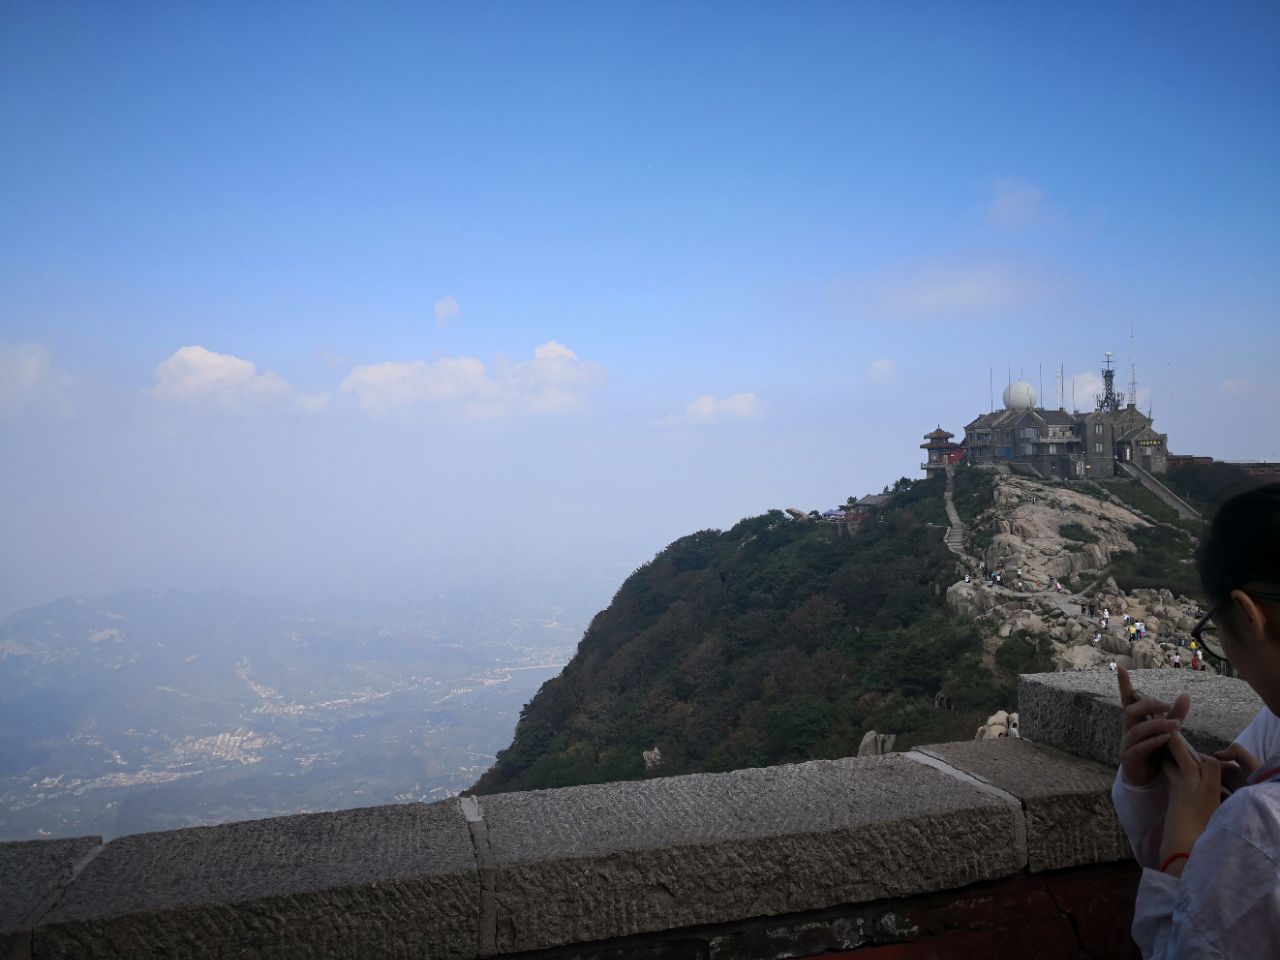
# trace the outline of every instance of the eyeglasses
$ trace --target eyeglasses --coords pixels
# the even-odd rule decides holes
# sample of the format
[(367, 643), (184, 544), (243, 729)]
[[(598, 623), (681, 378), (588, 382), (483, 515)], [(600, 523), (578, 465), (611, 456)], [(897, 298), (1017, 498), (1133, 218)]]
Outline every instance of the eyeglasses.
[(1210, 622), (1224, 604), (1218, 604), (1205, 613), (1190, 632), (1190, 636), (1193, 641), (1217, 658), (1223, 660), (1227, 659), (1222, 647), (1216, 626)]
[[(1228, 659), (1221, 644), (1220, 633), (1217, 627), (1210, 622), (1223, 608), (1228, 601), (1224, 600), (1208, 611), (1198, 622), (1190, 633), (1191, 638), (1215, 657), (1224, 660)], [(1280, 601), (1280, 593), (1254, 590), (1241, 591), (1254, 598), (1276, 601)]]

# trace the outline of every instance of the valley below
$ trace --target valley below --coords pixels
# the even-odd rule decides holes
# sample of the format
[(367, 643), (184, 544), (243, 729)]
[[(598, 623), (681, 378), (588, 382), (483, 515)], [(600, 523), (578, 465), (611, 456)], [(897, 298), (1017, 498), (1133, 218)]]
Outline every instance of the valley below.
[(582, 617), (535, 603), (446, 603), (336, 617), (320, 615), (284, 601), (254, 599), (231, 593), (170, 593), (133, 592), (99, 600), (65, 600), (13, 614), (0, 624), (0, 841), (95, 833), (108, 836), (294, 813), (446, 798), (471, 785), (509, 741), (521, 707), (568, 660), (583, 629)]

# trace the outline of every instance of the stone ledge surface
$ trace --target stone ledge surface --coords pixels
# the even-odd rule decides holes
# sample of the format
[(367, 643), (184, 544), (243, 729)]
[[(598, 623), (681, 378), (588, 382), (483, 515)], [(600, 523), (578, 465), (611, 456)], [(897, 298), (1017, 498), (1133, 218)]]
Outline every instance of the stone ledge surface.
[[(1021, 730), (1025, 738), (1116, 767), (1122, 720), (1121, 707), (1116, 677), (1109, 672), (1063, 672), (1020, 675), (1017, 695)], [(1130, 670), (1134, 685), (1145, 694), (1171, 703), (1181, 692), (1189, 692), (1193, 703), (1183, 731), (1191, 745), (1207, 753), (1227, 746), (1263, 707), (1262, 701), (1244, 681), (1183, 669)]]
[(74, 867), (91, 852), (101, 846), (101, 837), (94, 837), (0, 843), (0, 949), (9, 946), (8, 940), (44, 901), (71, 878)]
[(1028, 863), (1032, 872), (1129, 859), (1130, 850), (1109, 798), (1114, 769), (1021, 739), (999, 739), (927, 745), (915, 749), (1016, 796), (1024, 804)]
[(501, 954), (688, 926), (781, 914), (951, 888), (1017, 873), (1026, 859), (1014, 842), (1017, 806), (924, 765), (893, 756), (823, 761), (713, 775), (698, 775), (479, 797), (496, 864), (496, 945)]
[[(17, 948), (31, 941), (35, 957), (121, 956), (194, 958), (240, 956), (307, 957), (441, 956), (463, 958), (552, 949), (712, 925), (732, 924), (938, 893), (1071, 864), (1129, 860), (1106, 801), (1111, 770), (1027, 741), (997, 740), (928, 746), (915, 755), (824, 761), (719, 774), (706, 774), (279, 818), (124, 837), (100, 848)], [(69, 873), (68, 858), (97, 840), (0, 844), (0, 864), (51, 862)], [(30, 915), (25, 903), (54, 889), (32, 873), (19, 883), (0, 873), (0, 896), (10, 917)]]
[(480, 884), (470, 834), (455, 802), (415, 804), (310, 814), (123, 837), (105, 846), (36, 928), (36, 957), (122, 956), (141, 957), (193, 957), (250, 956), (294, 957), (422, 955), (476, 957)]

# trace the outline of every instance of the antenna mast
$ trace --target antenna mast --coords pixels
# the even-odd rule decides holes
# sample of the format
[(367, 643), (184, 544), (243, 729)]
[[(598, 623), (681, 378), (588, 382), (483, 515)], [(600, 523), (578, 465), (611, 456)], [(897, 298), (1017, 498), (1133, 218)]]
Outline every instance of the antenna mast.
[(1134, 351), (1134, 332), (1131, 326), (1131, 348), (1130, 352), (1131, 362), (1131, 374), (1129, 388), (1129, 402), (1136, 405), (1137, 395), (1136, 366)]
[(1099, 412), (1118, 412), (1124, 401), (1124, 393), (1117, 393), (1114, 388), (1114, 380), (1115, 370), (1113, 364), (1113, 353), (1107, 350), (1102, 372), (1104, 387), (1103, 394), (1095, 394), (1096, 408)]

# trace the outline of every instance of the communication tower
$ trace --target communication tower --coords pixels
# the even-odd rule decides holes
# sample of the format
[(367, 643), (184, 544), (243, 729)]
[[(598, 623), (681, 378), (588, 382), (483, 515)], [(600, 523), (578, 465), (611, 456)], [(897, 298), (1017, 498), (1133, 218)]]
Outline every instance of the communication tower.
[(1096, 403), (1096, 409), (1100, 412), (1108, 412), (1115, 413), (1120, 410), (1124, 402), (1124, 394), (1116, 392), (1114, 386), (1115, 370), (1113, 364), (1113, 353), (1109, 351), (1105, 355), (1104, 365), (1102, 373), (1104, 388), (1103, 393), (1095, 395)]

